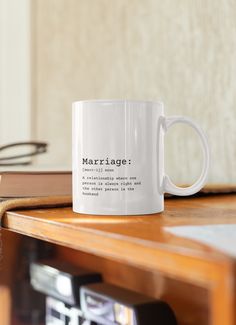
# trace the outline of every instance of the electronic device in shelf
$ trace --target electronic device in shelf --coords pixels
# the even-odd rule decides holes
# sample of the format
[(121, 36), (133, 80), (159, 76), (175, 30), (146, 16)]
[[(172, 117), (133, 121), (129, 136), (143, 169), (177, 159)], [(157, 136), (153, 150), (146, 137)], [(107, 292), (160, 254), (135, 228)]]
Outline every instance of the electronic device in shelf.
[(57, 299), (72, 306), (80, 306), (80, 287), (85, 284), (91, 283), (98, 282), (102, 281), (102, 276), (98, 273), (79, 268), (66, 262), (57, 260), (45, 260), (31, 263), (30, 268), (30, 273), (31, 285), (35, 290)]
[(87, 319), (103, 325), (177, 325), (176, 319), (174, 313), (168, 304), (162, 301), (151, 298), (133, 291), (105, 283), (95, 283), (87, 285), (81, 287), (80, 292), (81, 308), (85, 318)]
[(46, 297), (46, 325), (99, 325), (92, 321), (90, 321), (85, 319), (82, 312), (80, 309), (81, 308), (73, 307), (61, 301), (51, 297)]

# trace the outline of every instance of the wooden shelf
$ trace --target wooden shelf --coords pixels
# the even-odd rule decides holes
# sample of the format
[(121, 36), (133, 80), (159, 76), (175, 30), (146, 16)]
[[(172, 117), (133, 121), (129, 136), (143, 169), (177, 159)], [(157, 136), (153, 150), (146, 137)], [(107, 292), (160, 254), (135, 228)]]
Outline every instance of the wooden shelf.
[(215, 249), (193, 241), (174, 236), (164, 230), (165, 226), (216, 224), (236, 224), (236, 195), (231, 195), (196, 197), (195, 198), (167, 199), (165, 203), (165, 213), (142, 216), (97, 216), (76, 214), (69, 208), (60, 208), (12, 211), (5, 214), (3, 221), (3, 226), (12, 231), (55, 243), (84, 252), (134, 266), (144, 270), (161, 272), (171, 278), (187, 282), (205, 288), (209, 291), (211, 324), (218, 325), (234, 325), (236, 318), (234, 307), (236, 302), (235, 295), (235, 277), (236, 273), (235, 260)]

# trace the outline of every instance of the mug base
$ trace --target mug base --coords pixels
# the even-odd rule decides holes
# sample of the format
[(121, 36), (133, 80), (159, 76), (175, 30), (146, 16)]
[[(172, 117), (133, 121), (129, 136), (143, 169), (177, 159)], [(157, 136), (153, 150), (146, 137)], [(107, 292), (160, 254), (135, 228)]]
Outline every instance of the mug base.
[(90, 215), (109, 216), (128, 216), (147, 215), (160, 213), (164, 211), (164, 208), (156, 209), (148, 209), (144, 211), (136, 211), (138, 210), (130, 211), (111, 211), (103, 210), (97, 211), (99, 210), (94, 211), (94, 210), (83, 209), (76, 207), (73, 206), (73, 212), (80, 214)]

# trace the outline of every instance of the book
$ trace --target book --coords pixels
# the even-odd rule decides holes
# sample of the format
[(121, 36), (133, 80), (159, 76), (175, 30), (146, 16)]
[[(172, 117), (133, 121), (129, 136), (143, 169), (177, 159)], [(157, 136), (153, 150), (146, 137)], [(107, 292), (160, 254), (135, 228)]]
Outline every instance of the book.
[(64, 170), (57, 168), (54, 169), (41, 167), (33, 167), (16, 168), (14, 169), (0, 170), (0, 197), (3, 198), (25, 197), (46, 196), (63, 196), (72, 195), (72, 172), (68, 170)]

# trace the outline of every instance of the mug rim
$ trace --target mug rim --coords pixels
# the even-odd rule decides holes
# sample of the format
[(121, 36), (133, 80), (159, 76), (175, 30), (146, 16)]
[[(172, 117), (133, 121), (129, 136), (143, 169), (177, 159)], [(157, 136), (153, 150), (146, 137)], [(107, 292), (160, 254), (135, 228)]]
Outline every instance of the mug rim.
[(96, 103), (104, 104), (121, 103), (139, 104), (144, 104), (159, 105), (162, 107), (164, 107), (164, 105), (162, 101), (144, 100), (139, 100), (121, 99), (92, 99), (90, 100), (83, 100), (73, 101), (72, 104), (77, 104)]

